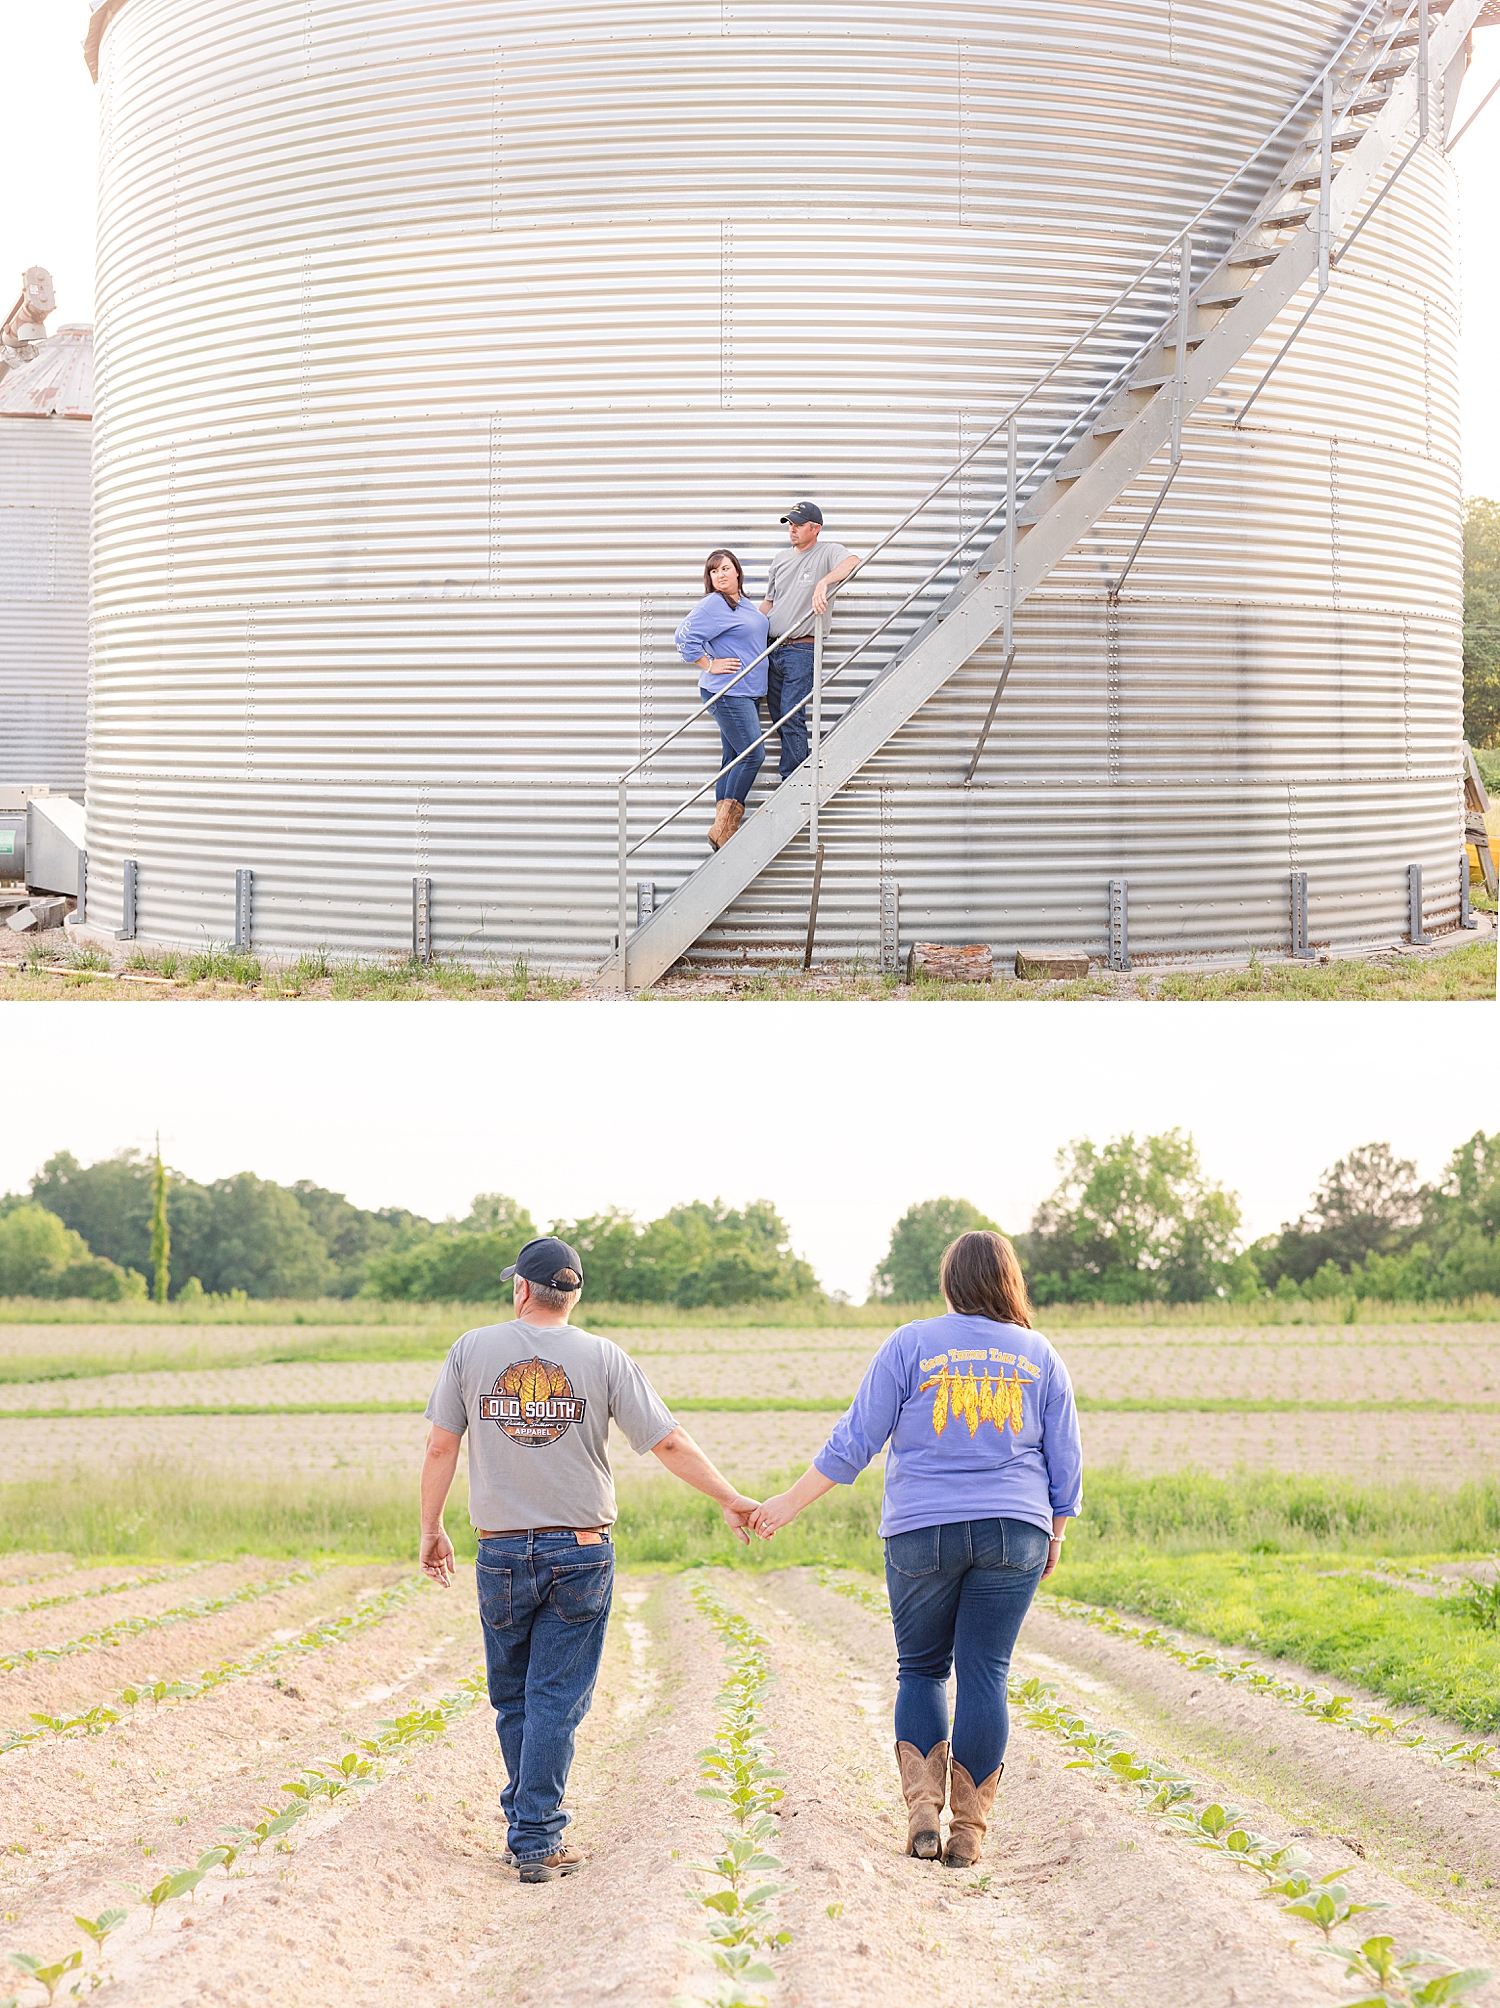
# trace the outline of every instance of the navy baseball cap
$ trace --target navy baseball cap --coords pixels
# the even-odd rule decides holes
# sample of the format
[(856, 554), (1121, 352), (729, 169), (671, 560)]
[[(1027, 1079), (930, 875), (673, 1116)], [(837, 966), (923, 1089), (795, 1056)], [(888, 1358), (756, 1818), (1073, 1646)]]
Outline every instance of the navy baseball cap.
[(821, 508), (811, 502), (803, 501), (798, 503), (785, 515), (779, 519), (783, 524), (800, 524), (811, 522), (823, 523)]
[(581, 1285), (583, 1270), (580, 1255), (570, 1245), (555, 1237), (540, 1237), (525, 1244), (519, 1253), (516, 1263), (502, 1271), (501, 1281), (510, 1280), (517, 1275), (528, 1282), (549, 1288), (567, 1289), (580, 1286), (554, 1281), (559, 1272), (568, 1269), (576, 1274)]

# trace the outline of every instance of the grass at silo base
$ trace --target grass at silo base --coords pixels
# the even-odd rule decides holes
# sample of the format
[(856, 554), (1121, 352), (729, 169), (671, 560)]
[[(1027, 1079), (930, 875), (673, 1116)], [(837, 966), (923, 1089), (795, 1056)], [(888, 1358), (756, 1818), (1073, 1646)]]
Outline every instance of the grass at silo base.
[[(1144, 969), (1118, 975), (1099, 969), (1076, 981), (962, 983), (880, 976), (863, 963), (822, 965), (806, 973), (796, 964), (669, 976), (637, 995), (643, 1001), (888, 1001), (895, 1002), (1494, 1001), (1496, 994), (1496, 945), (1492, 936), (1456, 946), (1394, 951), (1380, 958), (1307, 965), (1253, 960), (1246, 968), (1200, 971)], [(59, 936), (21, 950), (0, 941), (0, 999), (23, 1001), (399, 1001), (553, 1002), (589, 1000), (601, 994), (590, 980), (552, 976), (521, 957), (480, 967), (454, 962), (358, 962), (321, 953), (283, 960), (215, 947), (193, 954), (133, 949), (127, 957), (69, 945)]]

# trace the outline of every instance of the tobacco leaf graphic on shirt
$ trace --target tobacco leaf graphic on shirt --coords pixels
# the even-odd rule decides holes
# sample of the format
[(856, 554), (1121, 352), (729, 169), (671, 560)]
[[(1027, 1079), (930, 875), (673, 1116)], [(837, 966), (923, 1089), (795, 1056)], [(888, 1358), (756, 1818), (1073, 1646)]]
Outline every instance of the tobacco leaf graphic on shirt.
[(541, 1447), (557, 1441), (574, 1422), (582, 1421), (587, 1401), (575, 1395), (568, 1373), (559, 1365), (535, 1356), (527, 1360), (514, 1362), (498, 1376), (491, 1394), (480, 1400), (480, 1417), (492, 1420), (511, 1441), (526, 1447)]
[(936, 1389), (932, 1414), (933, 1429), (941, 1436), (950, 1417), (964, 1419), (972, 1439), (983, 1421), (991, 1422), (1002, 1434), (1007, 1422), (1015, 1435), (1025, 1426), (1024, 1391), (1036, 1383), (1018, 1374), (1007, 1378), (1003, 1370), (993, 1377), (967, 1372), (952, 1373), (945, 1365), (936, 1375), (920, 1383), (918, 1393)]

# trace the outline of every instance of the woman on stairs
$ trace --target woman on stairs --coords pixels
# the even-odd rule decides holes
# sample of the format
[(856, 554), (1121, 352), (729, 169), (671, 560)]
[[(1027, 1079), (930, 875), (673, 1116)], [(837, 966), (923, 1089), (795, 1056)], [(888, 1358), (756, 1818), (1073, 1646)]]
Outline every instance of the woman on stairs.
[(704, 566), (705, 595), (677, 629), (675, 639), (681, 657), (699, 670), (699, 693), (707, 699), (721, 735), (721, 772), (715, 786), (716, 812), (707, 840), (715, 851), (739, 828), (748, 796), (765, 757), (757, 704), (767, 690), (768, 618), (745, 596), (742, 566), (732, 550), (712, 550)]
[[(978, 1862), (1001, 1775), (1008, 1736), (1007, 1681), (1015, 1640), (1038, 1585), (1057, 1565), (1067, 1520), (1081, 1512), (1081, 1445), (1074, 1398), (1066, 1368), (1047, 1340), (1033, 1330), (1025, 1282), (1012, 1247), (999, 1233), (975, 1231), (958, 1236), (941, 1257), (944, 1316), (899, 1327), (872, 1360), (853, 1403), (808, 1471), (788, 1492), (768, 1499), (749, 1516), (749, 1526), (768, 1539), (835, 1484), (850, 1484), (887, 1443), (881, 1530), (899, 1667), (895, 1717), (896, 1753), (908, 1815), (907, 1853), (963, 1869)], [(950, 1739), (946, 1683), (956, 1669), (956, 1698)], [(951, 1820), (945, 1846), (939, 1821), (946, 1802)]]

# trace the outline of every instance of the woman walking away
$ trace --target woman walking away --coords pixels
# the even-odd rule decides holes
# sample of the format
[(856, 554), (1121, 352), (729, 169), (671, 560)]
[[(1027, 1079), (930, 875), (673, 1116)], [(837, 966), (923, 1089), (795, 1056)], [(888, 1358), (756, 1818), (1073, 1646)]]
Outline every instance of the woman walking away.
[[(979, 1861), (1008, 1741), (1007, 1681), (1014, 1642), (1039, 1583), (1056, 1567), (1067, 1519), (1081, 1510), (1081, 1445), (1072, 1388), (1061, 1358), (1033, 1327), (1025, 1284), (1013, 1248), (1000, 1234), (965, 1232), (946, 1249), (940, 1266), (946, 1315), (901, 1326), (876, 1353), (852, 1405), (808, 1471), (789, 1491), (766, 1500), (748, 1520), (767, 1539), (836, 1483), (849, 1483), (888, 1442), (881, 1530), (899, 1666), (895, 1720), (896, 1752), (909, 1819), (907, 1853), (966, 1868)], [(956, 1668), (957, 1688), (950, 1748), (947, 1697), (949, 1668)], [(939, 1828), (945, 1800), (951, 1813), (946, 1849)]]
[(767, 692), (768, 619), (745, 597), (742, 565), (732, 550), (712, 550), (704, 566), (704, 596), (677, 629), (675, 639), (682, 659), (698, 667), (700, 695), (708, 699), (721, 736), (721, 773), (715, 785), (716, 811), (707, 841), (715, 851), (734, 834), (743, 819), (745, 803), (765, 757), (756, 701)]

